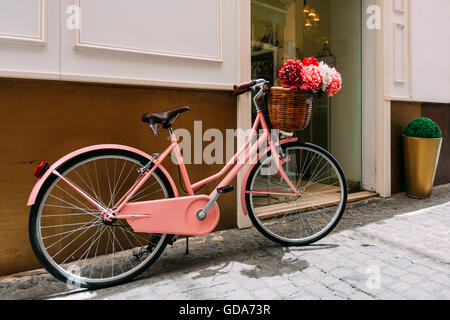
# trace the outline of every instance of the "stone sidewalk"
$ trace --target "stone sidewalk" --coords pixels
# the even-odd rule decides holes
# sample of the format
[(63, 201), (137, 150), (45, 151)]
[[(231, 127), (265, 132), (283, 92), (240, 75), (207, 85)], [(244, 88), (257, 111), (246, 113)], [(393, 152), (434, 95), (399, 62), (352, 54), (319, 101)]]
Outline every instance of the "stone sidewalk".
[(345, 231), (332, 235), (313, 246), (304, 248), (284, 248), (278, 247), (262, 248), (256, 252), (248, 253), (244, 259), (230, 257), (229, 261), (207, 267), (198, 271), (185, 272), (182, 265), (170, 275), (159, 275), (117, 287), (90, 292), (84, 292), (68, 295), (58, 299), (256, 299), (450, 299), (450, 203), (417, 211), (363, 227)]
[[(173, 247), (169, 246), (158, 261), (134, 281), (120, 286), (94, 291), (70, 290), (63, 284), (43, 272), (23, 277), (9, 277), (0, 280), (0, 299), (187, 299), (251, 299), (428, 299), (450, 299), (450, 201), (443, 204), (396, 215), (371, 223), (339, 230), (312, 246), (284, 248), (266, 239), (254, 229), (221, 231), (206, 236), (190, 238), (190, 255), (185, 255), (185, 239), (177, 241)], [(374, 200), (359, 206), (353, 204), (348, 210), (350, 216), (357, 206), (360, 212), (377, 208), (385, 215), (390, 212), (385, 203), (390, 202), (389, 207), (395, 207), (395, 212), (399, 213), (398, 203), (410, 200), (397, 196), (390, 200)], [(442, 190), (447, 197), (449, 188), (445, 186)], [(424, 203), (415, 201), (415, 205), (422, 207)]]

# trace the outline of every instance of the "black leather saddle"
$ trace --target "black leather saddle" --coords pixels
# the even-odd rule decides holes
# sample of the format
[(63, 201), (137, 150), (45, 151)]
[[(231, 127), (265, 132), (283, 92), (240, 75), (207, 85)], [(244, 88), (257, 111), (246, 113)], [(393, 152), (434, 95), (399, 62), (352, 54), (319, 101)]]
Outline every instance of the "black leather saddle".
[(187, 106), (182, 106), (184, 107), (180, 107), (165, 111), (155, 113), (155, 112), (143, 114), (141, 120), (146, 123), (152, 124), (165, 124), (169, 123), (172, 119), (177, 117), (178, 115), (191, 109)]

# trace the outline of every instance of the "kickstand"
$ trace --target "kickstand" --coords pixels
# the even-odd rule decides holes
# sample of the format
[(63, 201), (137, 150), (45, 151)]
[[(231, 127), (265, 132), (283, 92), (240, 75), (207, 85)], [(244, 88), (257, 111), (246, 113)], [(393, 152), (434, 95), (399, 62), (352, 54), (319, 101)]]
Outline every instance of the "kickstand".
[(186, 249), (185, 254), (189, 254), (189, 236), (186, 236)]

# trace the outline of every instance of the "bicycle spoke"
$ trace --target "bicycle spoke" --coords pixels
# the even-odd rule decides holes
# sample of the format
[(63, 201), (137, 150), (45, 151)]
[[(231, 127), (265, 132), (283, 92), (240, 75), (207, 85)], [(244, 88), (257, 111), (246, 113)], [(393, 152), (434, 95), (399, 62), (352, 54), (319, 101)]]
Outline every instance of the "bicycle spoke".
[(66, 236), (53, 243), (49, 246), (46, 247), (47, 251), (49, 249), (58, 243), (59, 243), (63, 240), (69, 237), (73, 234), (78, 231), (85, 230), (91, 228), (91, 226), (100, 225), (100, 223), (96, 222), (94, 222), (94, 225), (91, 225), (78, 228), (72, 231), (69, 231), (53, 235), (41, 238), (44, 240), (52, 237), (59, 236), (64, 234), (68, 234)]

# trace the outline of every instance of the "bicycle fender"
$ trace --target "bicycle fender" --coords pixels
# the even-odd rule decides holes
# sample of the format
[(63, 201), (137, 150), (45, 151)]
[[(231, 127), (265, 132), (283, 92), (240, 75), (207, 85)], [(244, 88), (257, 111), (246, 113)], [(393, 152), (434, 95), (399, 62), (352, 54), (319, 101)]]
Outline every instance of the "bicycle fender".
[[(50, 167), (41, 178), (37, 181), (32, 190), (29, 197), (27, 202), (27, 206), (32, 206), (35, 202), (40, 190), (45, 182), (49, 177), (52, 174), (53, 170), (58, 169), (62, 165), (75, 157), (87, 152), (95, 151), (100, 150), (111, 149), (129, 151), (140, 155), (146, 158), (150, 161), (154, 158), (146, 153), (142, 151), (132, 147), (122, 145), (112, 144), (103, 144), (101, 145), (96, 145), (83, 148), (75, 151), (63, 157), (50, 166)], [(170, 184), (173, 189), (175, 197), (179, 197), (178, 191), (176, 186), (171, 176), (163, 166), (159, 165), (158, 167), (166, 177)]]
[[(265, 151), (258, 154), (256, 161), (253, 161), (253, 163), (249, 165), (241, 185), (241, 196), (240, 194), (241, 205), (243, 212), (245, 216), (248, 216), (248, 210), (245, 199), (245, 193), (246, 189), (247, 181), (251, 172), (260, 159), (260, 158), (264, 156), (269, 152), (271, 151), (269, 147), (271, 146), (267, 147)], [(280, 140), (280, 145), (298, 141), (298, 138), (290, 138), (286, 139)]]

